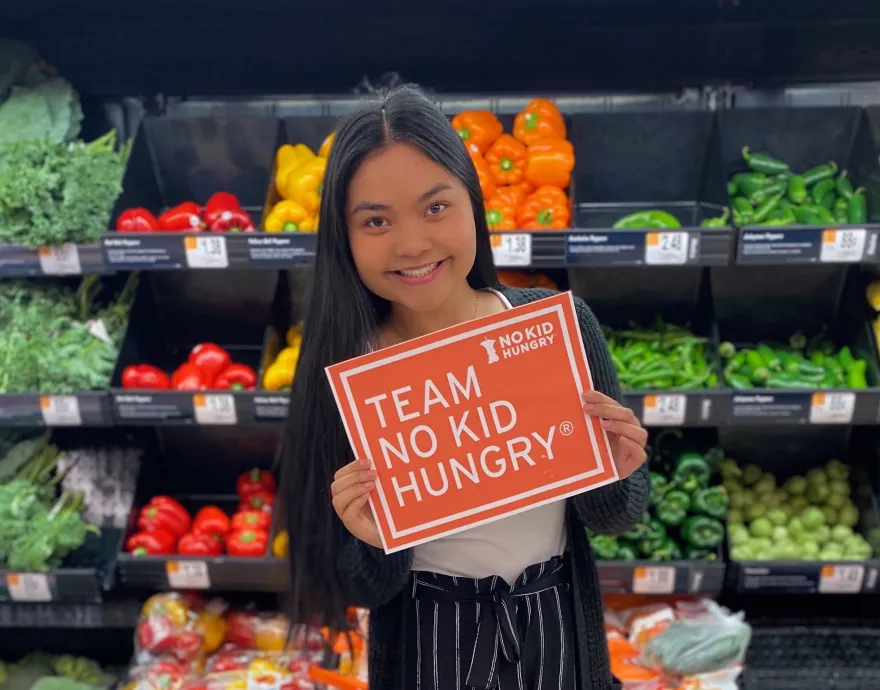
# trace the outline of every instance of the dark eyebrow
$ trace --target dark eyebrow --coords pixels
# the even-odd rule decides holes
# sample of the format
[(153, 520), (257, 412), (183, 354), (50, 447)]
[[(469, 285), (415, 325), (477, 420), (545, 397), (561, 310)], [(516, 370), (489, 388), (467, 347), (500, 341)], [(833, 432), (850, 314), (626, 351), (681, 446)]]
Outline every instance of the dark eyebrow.
[(387, 205), (368, 201), (362, 201), (355, 206), (352, 210), (352, 214), (362, 211), (388, 211), (391, 207)]
[(439, 183), (424, 193), (418, 198), (417, 203), (422, 203), (442, 191), (448, 190), (452, 189), (450, 185), (445, 183)]

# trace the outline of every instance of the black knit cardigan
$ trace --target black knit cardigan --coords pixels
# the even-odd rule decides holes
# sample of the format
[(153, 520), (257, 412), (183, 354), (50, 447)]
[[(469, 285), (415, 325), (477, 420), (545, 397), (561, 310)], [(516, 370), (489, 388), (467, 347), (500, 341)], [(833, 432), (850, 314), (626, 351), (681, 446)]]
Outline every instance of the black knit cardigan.
[[(626, 479), (568, 499), (567, 521), (568, 541), (566, 556), (570, 567), (575, 615), (579, 680), (580, 690), (609, 690), (615, 686), (610, 673), (604, 630), (603, 610), (596, 566), (584, 528), (600, 534), (619, 534), (628, 530), (638, 522), (648, 507), (650, 488), (647, 468), (643, 467)], [(412, 549), (389, 555), (350, 536), (340, 549), (339, 574), (351, 604), (370, 609), (369, 650), (369, 683), (371, 690), (403, 690), (403, 663), (409, 642), (404, 634), (406, 617), (411, 600), (407, 586), (413, 561)], [(619, 384), (606, 343), (596, 318), (583, 301), (576, 299), (575, 306), (595, 389), (620, 400)], [(553, 291), (541, 289), (504, 289), (500, 290), (514, 307), (551, 296)]]

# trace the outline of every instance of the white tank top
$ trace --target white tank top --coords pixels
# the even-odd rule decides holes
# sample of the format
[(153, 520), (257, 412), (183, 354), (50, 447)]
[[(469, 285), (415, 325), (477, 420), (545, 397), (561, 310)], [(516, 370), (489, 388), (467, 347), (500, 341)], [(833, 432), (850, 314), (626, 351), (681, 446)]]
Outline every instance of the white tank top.
[[(528, 566), (546, 561), (563, 553), (566, 547), (565, 500), (560, 500), (415, 547), (412, 570), (425, 571), (456, 577), (481, 578), (498, 575), (511, 585)], [(502, 293), (490, 289), (509, 310), (512, 306)]]

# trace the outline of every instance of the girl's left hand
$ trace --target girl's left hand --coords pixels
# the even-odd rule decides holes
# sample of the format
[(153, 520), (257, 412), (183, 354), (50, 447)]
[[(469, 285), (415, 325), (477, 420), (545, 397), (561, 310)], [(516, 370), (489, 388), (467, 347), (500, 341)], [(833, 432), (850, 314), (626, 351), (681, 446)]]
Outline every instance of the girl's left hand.
[(620, 479), (624, 479), (632, 474), (645, 462), (647, 457), (645, 447), (649, 435), (632, 411), (608, 396), (596, 391), (588, 391), (583, 394), (584, 412), (592, 416), (599, 417), (602, 426), (606, 431), (617, 471)]

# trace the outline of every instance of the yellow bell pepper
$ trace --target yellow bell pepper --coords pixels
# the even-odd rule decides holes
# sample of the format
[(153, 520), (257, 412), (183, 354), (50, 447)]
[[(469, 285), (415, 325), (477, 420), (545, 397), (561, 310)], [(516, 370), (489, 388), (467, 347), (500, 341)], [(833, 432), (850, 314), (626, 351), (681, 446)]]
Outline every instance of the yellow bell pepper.
[(325, 138), (320, 147), (318, 155), (321, 157), (325, 158), (329, 157), (330, 151), (335, 140), (336, 132), (334, 131)]
[(295, 201), (289, 200), (282, 200), (276, 204), (266, 218), (264, 225), (267, 232), (312, 232), (316, 229), (313, 215)]
[(294, 378), (296, 362), (275, 361), (264, 373), (263, 380), (263, 388), (268, 391), (277, 391), (291, 386)]
[(174, 627), (183, 627), (189, 619), (192, 612), (190, 608), (174, 593), (161, 593), (152, 596), (145, 602), (142, 608), (142, 615), (146, 617), (153, 615), (158, 615), (166, 617)]
[(309, 147), (303, 144), (294, 145), (286, 144), (281, 146), (276, 154), (276, 163), (275, 161), (276, 172), (275, 181), (278, 192), (283, 198), (284, 194), (282, 190), (286, 187), (288, 178), (293, 172), (307, 163), (316, 156)]
[(280, 195), (284, 198), (296, 201), (311, 213), (317, 213), (320, 207), (321, 195), (324, 175), (326, 170), (326, 158), (317, 157), (290, 172), (286, 178), (284, 186), (278, 189)]
[(296, 324), (288, 329), (286, 333), (286, 343), (290, 348), (297, 347), (301, 344), (302, 336), (301, 324)]
[(226, 636), (227, 626), (223, 617), (211, 611), (203, 611), (199, 616), (197, 628), (202, 634), (203, 638), (203, 652), (210, 654), (217, 650), (222, 644)]
[(287, 530), (281, 530), (276, 536), (273, 541), (272, 550), (273, 555), (277, 558), (287, 558), (289, 551), (289, 536)]
[(274, 361), (273, 364), (280, 363), (289, 364), (295, 366), (298, 360), (300, 352), (300, 345), (296, 344), (284, 348), (279, 352)]

